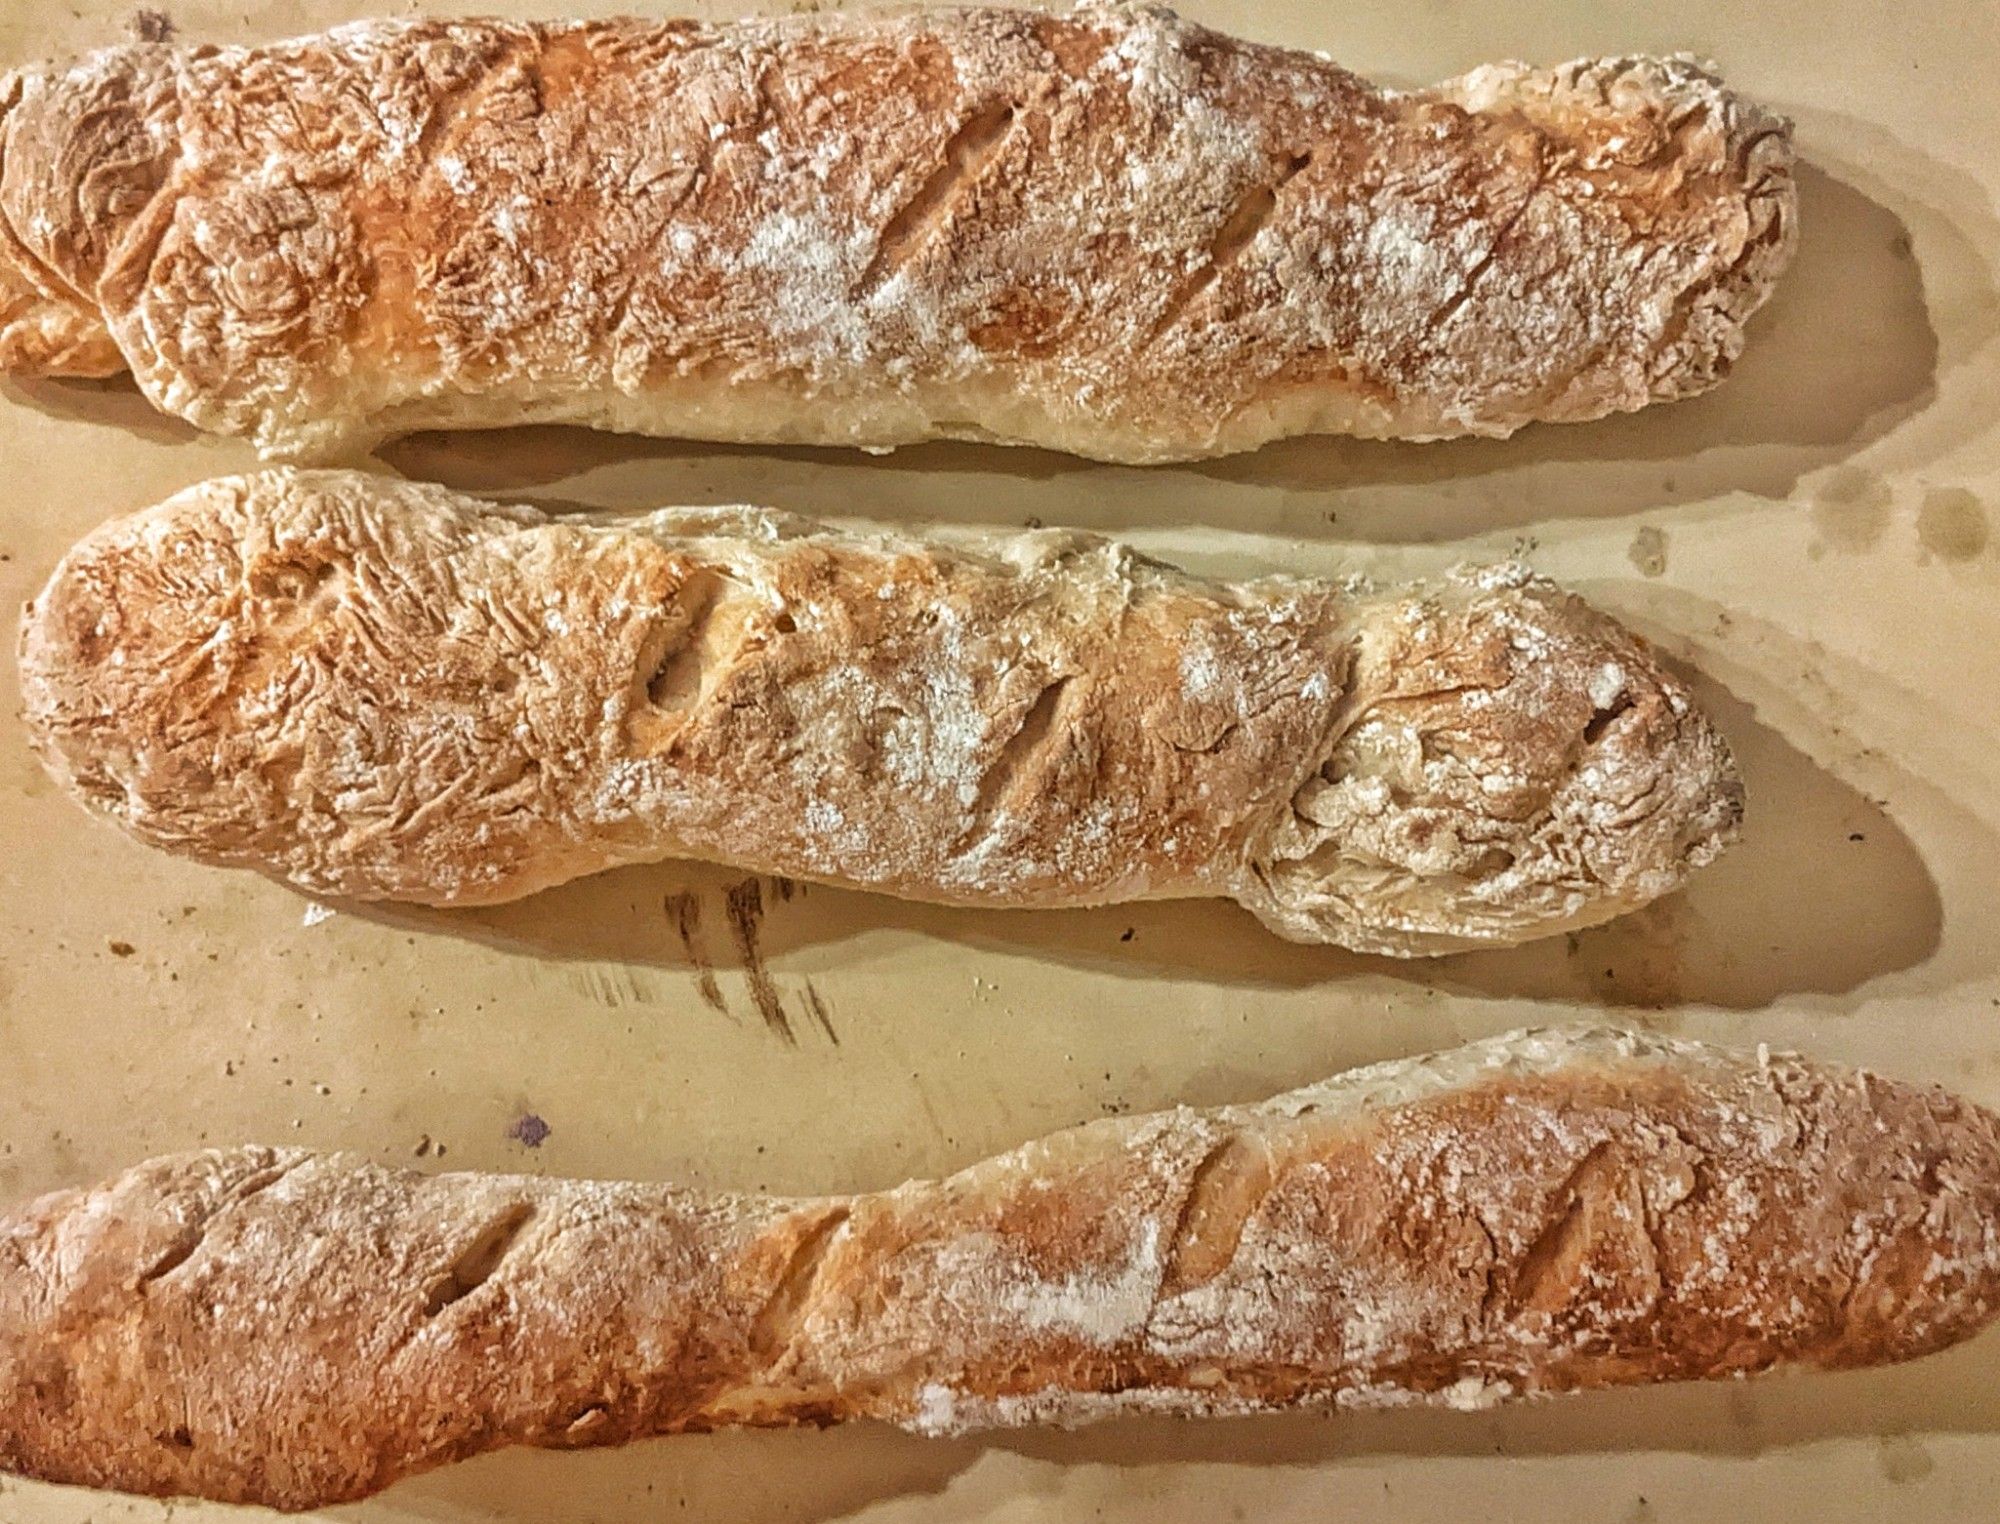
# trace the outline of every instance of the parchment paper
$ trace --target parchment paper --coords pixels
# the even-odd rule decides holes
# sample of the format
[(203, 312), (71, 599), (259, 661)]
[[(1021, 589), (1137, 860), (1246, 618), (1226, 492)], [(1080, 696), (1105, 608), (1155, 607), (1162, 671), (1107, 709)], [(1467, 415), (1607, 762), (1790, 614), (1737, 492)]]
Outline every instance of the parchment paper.
[[(922, 447), (887, 458), (634, 442), (548, 429), (410, 440), (383, 452), (387, 469), (558, 506), (757, 501), (810, 512), (1080, 524), (1206, 568), (1420, 572), (1518, 550), (1680, 655), (1739, 752), (1749, 791), (1748, 840), (1679, 897), (1576, 940), (1410, 965), (1283, 945), (1222, 904), (1016, 914), (939, 911), (816, 888), (747, 910), (740, 875), (678, 866), (618, 872), (487, 913), (318, 910), (281, 886), (156, 855), (89, 821), (48, 784), (21, 738), (11, 660), (0, 717), (0, 1200), (104, 1175), (157, 1151), (251, 1139), (357, 1149), (392, 1161), (806, 1191), (887, 1186), (1109, 1111), (1256, 1098), (1347, 1066), (1531, 1023), (1599, 1013), (1705, 1038), (1796, 1046), (1999, 1102), (2000, 586), (2000, 311), (1995, 7), (1973, 0), (1884, 9), (1860, 0), (1416, 0), (1350, 6), (1189, 2), (1190, 12), (1239, 33), (1324, 49), (1361, 70), (1414, 83), (1498, 57), (1683, 49), (1716, 58), (1736, 85), (1796, 115), (1804, 159), (1801, 255), (1733, 380), (1707, 398), (1612, 422), (1438, 447), (1306, 442), (1200, 468), (1139, 472), (983, 447)], [(1502, 1412), (1113, 1425), (1083, 1432), (932, 1443), (879, 1428), (659, 1440), (617, 1452), (501, 1455), (416, 1480), (332, 1517), (366, 1522), (999, 1521), (1913, 1519), (1992, 1518), (2000, 1491), (2000, 1334), (1891, 1372), (1606, 1395)], [(85, 529), (251, 457), (153, 414), (127, 385), (32, 384), (0, 396), (0, 598), (7, 621)], [(0, 0), (0, 65), (115, 41), (131, 13), (127, 0)], [(163, 0), (184, 35), (223, 42), (268, 38), (367, 13), (369, 0)], [(248, 1517), (0, 1481), (0, 1521), (37, 1524)], [(526, 0), (482, 0), (480, 10), (531, 14)]]

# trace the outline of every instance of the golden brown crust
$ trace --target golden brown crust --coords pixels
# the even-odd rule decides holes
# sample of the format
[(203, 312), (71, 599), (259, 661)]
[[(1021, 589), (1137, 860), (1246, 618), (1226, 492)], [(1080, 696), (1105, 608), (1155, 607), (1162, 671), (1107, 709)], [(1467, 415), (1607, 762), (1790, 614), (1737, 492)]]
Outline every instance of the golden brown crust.
[(357, 473), (275, 471), (209, 483), (88, 536), (65, 560), (25, 616), (20, 667), (28, 730), (69, 791), (156, 846), (281, 874), (311, 892), (456, 905), (502, 900), (622, 862), (690, 855), (933, 901), (1023, 907), (1195, 895), (1235, 896), (1283, 935), (1403, 954), (1519, 939), (1604, 919), (1671, 889), (1734, 835), (1741, 796), (1725, 745), (1644, 643), (1579, 601), (1513, 567), (1391, 593), (1283, 577), (1226, 585), (1193, 579), (1100, 538), (1056, 532), (911, 538), (836, 529), (755, 509), (675, 509), (638, 517), (560, 520)]
[[(24, 246), (5, 216), (0, 214), (0, 371), (33, 374), (103, 377), (118, 374), (127, 367), (94, 304), (66, 286)], [(12, 154), (16, 139), (12, 119), (26, 85), (20, 73), (0, 74), (0, 206), (6, 205), (9, 162), (38, 163), (37, 153)]]
[(1254, 1106), (1109, 1120), (1063, 1133), (946, 1178), (861, 1197), (783, 1200), (639, 1185), (394, 1171), (354, 1158), (257, 1147), (177, 1156), (21, 1207), (0, 1232), (0, 1464), (50, 1480), (305, 1509), (363, 1496), (413, 1472), (503, 1445), (581, 1446), (720, 1426), (880, 1418), (927, 1433), (1154, 1411), (1194, 1414), (1435, 1402), (1464, 1407), (1603, 1386), (1741, 1375), (1787, 1363), (1832, 1368), (1913, 1358), (1973, 1333), (2000, 1308), (2000, 1120), (1940, 1092), (1810, 1063), (1593, 1028), (1525, 1033), (1355, 1073)]
[[(1233, 40), (1155, 9), (1112, 5), (1060, 17), (996, 8), (698, 23), (371, 22), (256, 50), (128, 46), (22, 76), (20, 105), (4, 127), (0, 290), (31, 264), (96, 309), (149, 397), (166, 410), (292, 456), (345, 448), (400, 429), (554, 420), (718, 439), (890, 445), (939, 436), (1010, 440), (1134, 462), (1220, 454), (1315, 430), (1417, 438), (1506, 433), (1533, 419), (1582, 420), (1704, 390), (1725, 371), (1790, 251), (1794, 208), (1788, 128), (1686, 61), (1627, 58), (1488, 68), (1423, 92), (1382, 91), (1315, 56)], [(64, 364), (17, 343), (0, 360), (19, 369)]]

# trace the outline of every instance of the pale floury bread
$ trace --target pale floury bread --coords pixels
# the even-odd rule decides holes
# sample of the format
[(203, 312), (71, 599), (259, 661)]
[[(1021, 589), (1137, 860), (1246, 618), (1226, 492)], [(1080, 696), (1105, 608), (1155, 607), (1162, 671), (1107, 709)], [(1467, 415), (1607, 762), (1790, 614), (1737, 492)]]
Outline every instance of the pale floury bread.
[(297, 1149), (239, 1148), (161, 1158), (99, 1186), (43, 1197), (0, 1221), (0, 1466), (57, 1481), (306, 1509), (360, 1497), (416, 1471), (498, 1447), (594, 1445), (721, 1426), (882, 1419), (926, 1433), (1142, 1413), (1212, 1414), (1433, 1402), (1465, 1407), (1596, 1387), (1906, 1360), (1972, 1334), (2000, 1307), (2000, 1123), (1945, 1093), (1826, 1065), (1598, 1029), (1528, 1032), (1354, 1073), (1256, 1105), (1101, 1120), (939, 1179), (866, 1196), (776, 1199), (649, 1185), (406, 1171)]
[(1064, 17), (993, 8), (749, 21), (371, 22), (256, 49), (134, 44), (0, 81), (0, 367), (97, 376), (128, 368), (160, 408), (291, 457), (350, 449), (400, 430), (549, 421), (722, 440), (887, 446), (937, 437), (1008, 440), (1132, 463), (1214, 455), (1313, 430), (1411, 438), (1505, 433), (1533, 420), (1580, 420), (1701, 392), (1723, 375), (1792, 247), (1795, 204), (1788, 127), (1687, 61), (1629, 57), (1487, 67), (1427, 90), (1385, 91), (1314, 55), (1230, 39), (1155, 8), (1102, 5)]
[(1571, 595), (1512, 566), (1391, 590), (1282, 576), (1234, 584), (1199, 580), (1096, 537), (1059, 532), (893, 535), (739, 507), (565, 520), (362, 473), (273, 471), (207, 483), (91, 534), (66, 557), (24, 616), (20, 673), (28, 733), (69, 792), (155, 846), (280, 875), (312, 893), (458, 906), (502, 900), (617, 864), (690, 856), (931, 901), (1000, 907), (1087, 905), (1152, 897), (1231, 896), (1284, 936), (1400, 955), (1513, 942), (1602, 921), (1673, 889), (1735, 835), (1741, 790), (1726, 746), (1680, 680), (1643, 641)]

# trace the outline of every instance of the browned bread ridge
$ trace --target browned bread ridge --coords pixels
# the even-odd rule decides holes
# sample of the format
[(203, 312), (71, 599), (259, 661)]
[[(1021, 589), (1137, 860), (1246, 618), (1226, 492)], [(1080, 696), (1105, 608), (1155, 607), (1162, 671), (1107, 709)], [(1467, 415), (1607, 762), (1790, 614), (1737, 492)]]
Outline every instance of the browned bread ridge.
[(1725, 372), (1791, 249), (1795, 208), (1788, 127), (1686, 60), (1627, 57), (1487, 67), (1427, 90), (1383, 90), (1314, 55), (1237, 41), (1154, 8), (1111, 5), (1060, 16), (993, 8), (744, 21), (374, 21), (255, 49), (134, 44), (0, 79), (0, 367), (95, 376), (128, 367), (158, 407), (292, 458), (352, 449), (399, 430), (561, 421), (648, 434), (883, 447), (936, 437), (1006, 440), (1132, 463), (1214, 455), (1309, 431), (1414, 438), (1506, 433), (1532, 420), (1582, 420), (1704, 391)]
[(1517, 941), (1607, 919), (1672, 889), (1735, 835), (1741, 793), (1726, 745), (1647, 645), (1577, 599), (1510, 566), (1395, 591), (1281, 577), (1228, 585), (1196, 579), (1098, 538), (1062, 532), (888, 536), (751, 509), (669, 509), (648, 515), (560, 519), (361, 473), (273, 471), (207, 483), (91, 534), (68, 555), (25, 615), (20, 669), (28, 731), (70, 793), (155, 846), (276, 874), (313, 893), (458, 906), (503, 900), (617, 864), (690, 856), (937, 902), (1045, 908), (1172, 896), (1233, 896), (1284, 936), (1403, 955)]
[(177, 1155), (19, 1208), (0, 1231), (0, 1464), (47, 1480), (305, 1509), (363, 1496), (416, 1471), (506, 1445), (587, 1446), (679, 1431), (876, 1418), (928, 1433), (1138, 1413), (1221, 1414), (1430, 1401), (1461, 1407), (1596, 1387), (1905, 1360), (1966, 1337), (1993, 1317), (2000, 1287), (2000, 1118), (1941, 1092), (1816, 1063), (1599, 1029), (1528, 1032), (1350, 1074), (1258, 1105), (1097, 1121), (939, 1179), (869, 1195), (786, 1200), (645, 1185), (415, 1172), (292, 1149), (244, 1148)]

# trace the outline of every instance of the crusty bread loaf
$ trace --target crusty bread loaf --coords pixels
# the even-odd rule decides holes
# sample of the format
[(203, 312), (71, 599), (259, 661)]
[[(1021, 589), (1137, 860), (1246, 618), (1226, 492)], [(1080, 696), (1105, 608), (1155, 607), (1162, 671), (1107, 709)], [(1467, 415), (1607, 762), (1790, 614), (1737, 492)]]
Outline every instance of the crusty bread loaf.
[(1376, 1066), (1258, 1105), (1101, 1120), (940, 1179), (865, 1196), (782, 1200), (643, 1185), (400, 1171), (349, 1157), (258, 1147), (180, 1155), (21, 1208), (0, 1230), (0, 1464), (50, 1480), (306, 1509), (364, 1495), (415, 1471), (505, 1445), (589, 1445), (720, 1426), (880, 1418), (926, 1433), (1147, 1412), (1198, 1414), (1433, 1401), (1464, 1407), (1591, 1387), (1904, 1360), (1970, 1335), (2000, 1307), (2000, 1119), (1945, 1094), (1783, 1057), (1751, 1057), (1659, 1038), (1587, 1029), (1518, 1034), (1425, 1059)]
[(0, 83), (0, 366), (97, 375), (127, 366), (160, 408), (291, 456), (351, 448), (397, 430), (552, 421), (711, 439), (887, 446), (935, 437), (996, 439), (1136, 462), (1214, 455), (1313, 430), (1415, 438), (1508, 432), (1532, 419), (1580, 420), (1702, 391), (1723, 374), (1791, 248), (1794, 204), (1788, 128), (1685, 61), (1592, 58), (1547, 71), (1503, 64), (1415, 93), (1380, 90), (1314, 55), (1239, 42), (1148, 7), (1101, 6), (1063, 18), (999, 8), (755, 21), (371, 22), (261, 49), (125, 46)]
[(948, 903), (1042, 908), (1166, 896), (1234, 896), (1284, 936), (1403, 954), (1515, 941), (1605, 919), (1672, 889), (1735, 833), (1741, 794), (1725, 744), (1646, 645), (1575, 598), (1509, 567), (1391, 593), (1284, 577), (1232, 585), (1199, 581), (1097, 538), (1057, 532), (913, 538), (837, 530), (757, 509), (674, 509), (639, 517), (560, 520), (359, 473), (277, 471), (208, 483), (92, 534), (68, 555), (26, 614), (20, 670), (29, 731), (55, 775), (79, 798), (156, 846), (277, 873), (313, 893), (449, 905), (500, 901), (611, 865), (685, 855)]

